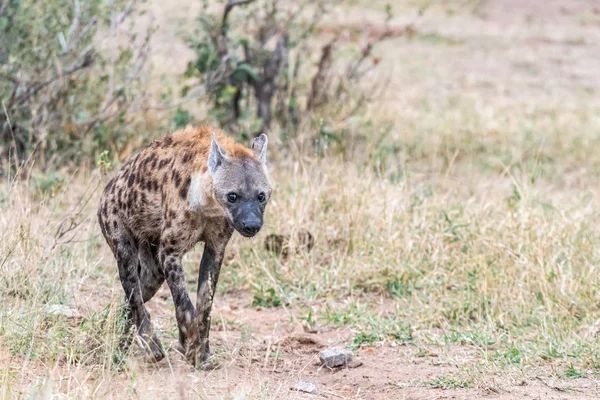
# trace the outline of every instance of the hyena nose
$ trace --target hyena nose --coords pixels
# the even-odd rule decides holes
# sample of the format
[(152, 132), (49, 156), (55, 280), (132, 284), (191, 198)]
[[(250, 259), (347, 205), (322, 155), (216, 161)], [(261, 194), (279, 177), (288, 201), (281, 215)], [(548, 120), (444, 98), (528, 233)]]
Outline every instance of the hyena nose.
[(243, 229), (246, 234), (250, 235), (254, 235), (259, 232), (260, 228), (261, 230), (261, 225), (260, 221), (254, 220), (250, 221), (246, 221), (242, 222)]

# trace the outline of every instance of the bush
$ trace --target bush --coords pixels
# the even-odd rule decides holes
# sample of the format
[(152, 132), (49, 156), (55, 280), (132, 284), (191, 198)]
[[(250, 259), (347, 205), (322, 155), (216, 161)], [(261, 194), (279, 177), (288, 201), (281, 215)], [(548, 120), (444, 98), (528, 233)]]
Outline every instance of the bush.
[[(278, 0), (228, 0), (222, 14), (210, 13), (207, 5), (198, 19), (198, 28), (186, 41), (195, 54), (195, 60), (190, 62), (184, 77), (192, 82), (183, 88), (183, 96), (200, 85), (208, 99), (211, 118), (229, 131), (244, 136), (256, 135), (265, 130), (280, 130), (283, 140), (296, 135), (304, 124), (310, 125), (317, 138), (332, 142), (338, 139), (339, 132), (330, 128), (338, 122), (347, 120), (369, 101), (369, 90), (360, 86), (367, 73), (379, 63), (373, 55), (373, 45), (393, 35), (385, 22), (384, 29), (361, 48), (353, 44), (349, 45), (353, 57), (336, 57), (336, 51), (341, 42), (339, 33), (325, 34), (323, 20), (332, 7), (342, 3), (337, 0), (301, 1), (292, 7), (285, 6)], [(317, 38), (328, 37), (328, 42), (319, 46)], [(387, 7), (387, 21), (391, 18), (391, 8)]]
[(135, 13), (135, 1), (116, 0), (109, 2), (102, 0), (8, 0), (0, 3), (0, 152), (6, 161), (8, 155), (22, 163), (33, 154), (41, 165), (76, 163), (86, 156), (94, 155), (129, 138), (130, 113), (140, 108), (145, 96), (140, 84), (140, 72), (146, 61), (151, 30), (141, 37), (122, 27)]

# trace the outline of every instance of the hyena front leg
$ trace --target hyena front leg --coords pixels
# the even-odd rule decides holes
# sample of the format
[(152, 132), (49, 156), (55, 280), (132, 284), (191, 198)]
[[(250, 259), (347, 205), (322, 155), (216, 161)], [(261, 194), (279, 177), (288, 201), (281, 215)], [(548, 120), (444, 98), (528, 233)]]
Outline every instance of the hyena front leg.
[(149, 312), (145, 309), (138, 272), (138, 264), (139, 266), (138, 253), (133, 238), (128, 234), (122, 234), (116, 240), (115, 253), (117, 260), (120, 280), (122, 284), (129, 310), (130, 316), (135, 324), (139, 335), (142, 338), (152, 360), (159, 361), (165, 357), (159, 340), (154, 332)]
[(198, 325), (200, 348), (196, 355), (196, 365), (200, 365), (206, 362), (210, 356), (209, 335), (211, 320), (210, 314), (223, 256), (222, 252), (217, 253), (212, 249), (207, 246), (204, 251), (200, 265), (196, 306), (198, 315), (197, 320)]
[(209, 359), (210, 355), (209, 335), (211, 322), (211, 311), (215, 292), (224, 255), (225, 249), (232, 232), (228, 227), (225, 232), (220, 233), (214, 240), (206, 241), (204, 252), (200, 263), (198, 284), (196, 310), (197, 308), (198, 327), (200, 346), (199, 351), (196, 355), (196, 366), (204, 364)]
[(176, 317), (179, 333), (180, 345), (188, 360), (194, 363), (196, 350), (199, 346), (199, 339), (197, 325), (194, 323), (196, 319), (196, 312), (187, 292), (184, 274), (182, 267), (182, 254), (168, 247), (163, 245), (160, 251), (160, 257), (163, 263), (165, 276), (172, 295), (175, 306)]

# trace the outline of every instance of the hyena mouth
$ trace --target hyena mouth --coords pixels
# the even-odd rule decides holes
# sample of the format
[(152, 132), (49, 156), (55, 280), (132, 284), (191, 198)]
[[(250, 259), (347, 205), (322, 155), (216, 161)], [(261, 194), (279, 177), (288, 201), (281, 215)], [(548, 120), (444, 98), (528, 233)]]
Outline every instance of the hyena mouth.
[(247, 232), (243, 230), (245, 229), (238, 229), (238, 232), (243, 236), (247, 238), (252, 238), (256, 236), (260, 230), (260, 229), (254, 232)]

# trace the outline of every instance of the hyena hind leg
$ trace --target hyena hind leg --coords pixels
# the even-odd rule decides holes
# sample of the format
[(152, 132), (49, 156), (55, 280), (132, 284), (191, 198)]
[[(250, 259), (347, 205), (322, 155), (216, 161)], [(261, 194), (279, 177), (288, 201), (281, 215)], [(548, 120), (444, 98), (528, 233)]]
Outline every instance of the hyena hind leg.
[(117, 260), (120, 278), (124, 291), (131, 318), (136, 326), (138, 333), (149, 353), (150, 358), (154, 361), (159, 361), (165, 356), (161, 345), (155, 333), (151, 322), (150, 315), (144, 305), (144, 300), (141, 289), (141, 283), (139, 277), (140, 262), (138, 256), (138, 252), (133, 239), (130, 235), (122, 235), (118, 238), (115, 251)]
[(139, 261), (138, 274), (140, 282), (140, 286), (144, 303), (148, 302), (158, 291), (164, 282), (166, 280), (158, 259), (158, 247), (148, 243), (141, 243), (138, 251)]

